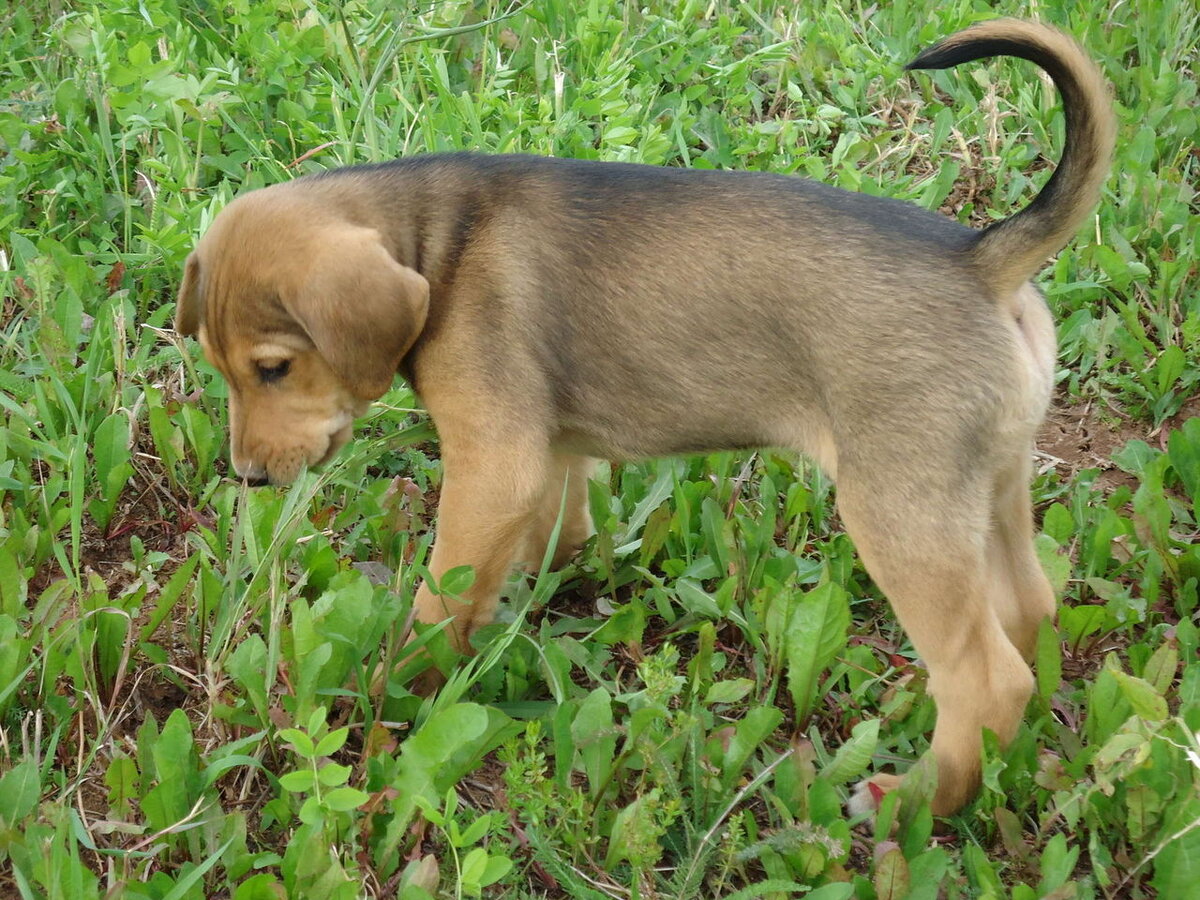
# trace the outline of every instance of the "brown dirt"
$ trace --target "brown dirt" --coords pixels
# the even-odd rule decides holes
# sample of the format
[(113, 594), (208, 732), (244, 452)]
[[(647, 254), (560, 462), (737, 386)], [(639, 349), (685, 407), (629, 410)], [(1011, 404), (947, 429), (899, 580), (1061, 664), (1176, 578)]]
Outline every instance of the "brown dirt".
[(1170, 434), (1192, 418), (1200, 417), (1200, 394), (1186, 401), (1179, 412), (1156, 427), (1130, 419), (1124, 412), (1111, 405), (1095, 399), (1073, 400), (1060, 396), (1056, 397), (1037, 436), (1037, 447), (1041, 466), (1053, 466), (1063, 480), (1073, 478), (1081, 469), (1094, 468), (1101, 470), (1094, 486), (1107, 494), (1121, 486), (1136, 489), (1137, 479), (1120, 469), (1112, 460), (1112, 456), (1132, 440), (1142, 440), (1157, 450), (1166, 450)]
[(1155, 444), (1149, 425), (1132, 421), (1119, 411), (1093, 400), (1073, 400), (1060, 396), (1055, 398), (1037, 437), (1040, 468), (1053, 467), (1062, 480), (1070, 479), (1083, 469), (1096, 468), (1101, 470), (1095, 485), (1107, 493), (1121, 486), (1136, 487), (1136, 479), (1116, 466), (1110, 457), (1132, 440), (1139, 439)]

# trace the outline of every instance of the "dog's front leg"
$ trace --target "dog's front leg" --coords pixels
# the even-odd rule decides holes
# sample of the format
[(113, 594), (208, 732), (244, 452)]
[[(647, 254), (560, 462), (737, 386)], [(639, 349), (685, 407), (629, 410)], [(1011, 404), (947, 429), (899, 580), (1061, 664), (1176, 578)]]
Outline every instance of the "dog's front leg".
[(592, 532), (592, 523), (588, 503), (588, 481), (597, 463), (590, 458), (556, 451), (551, 458), (546, 484), (531, 525), (526, 534), (519, 561), (529, 572), (539, 572), (557, 528), (558, 533), (550, 563), (551, 570), (561, 568), (575, 556)]
[(446, 572), (461, 566), (472, 566), (475, 578), (471, 586), (457, 596), (435, 593), (427, 583), (420, 586), (415, 600), (417, 621), (430, 624), (452, 619), (446, 631), (453, 646), (460, 652), (471, 653), (469, 637), (479, 627), (492, 621), (500, 590), (520, 545), (536, 518), (545, 489), (548, 466), (547, 451), (526, 442), (490, 443), (485, 447), (475, 440), (464, 448), (448, 441), (443, 429), (443, 482), (436, 537), (428, 569), (439, 584)]

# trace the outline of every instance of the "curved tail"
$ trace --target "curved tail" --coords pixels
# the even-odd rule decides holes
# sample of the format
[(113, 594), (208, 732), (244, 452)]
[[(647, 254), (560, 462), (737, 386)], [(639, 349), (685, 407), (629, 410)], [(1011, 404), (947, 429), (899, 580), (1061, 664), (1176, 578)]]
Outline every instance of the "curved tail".
[(1061, 249), (1083, 224), (1100, 199), (1101, 186), (1109, 171), (1117, 128), (1107, 85), (1100, 71), (1073, 39), (1051, 27), (1013, 19), (997, 19), (972, 26), (943, 40), (919, 54), (905, 69), (942, 69), (986, 57), (1011, 56), (1032, 61), (1048, 73), (1062, 96), (1066, 120), (1066, 140), (1061, 162), (1039, 194), (1027, 207), (982, 231), (970, 250), (986, 280), (1004, 297), (1032, 277), (1049, 256)]

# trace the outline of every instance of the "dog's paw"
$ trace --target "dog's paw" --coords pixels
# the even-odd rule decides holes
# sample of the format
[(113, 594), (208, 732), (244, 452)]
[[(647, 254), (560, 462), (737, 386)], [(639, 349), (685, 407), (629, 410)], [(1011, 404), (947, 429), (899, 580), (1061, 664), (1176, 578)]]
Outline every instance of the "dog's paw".
[(902, 781), (901, 776), (881, 773), (859, 782), (855, 787), (847, 803), (847, 811), (852, 816), (867, 814), (874, 814), (879, 808), (885, 795), (897, 789)]

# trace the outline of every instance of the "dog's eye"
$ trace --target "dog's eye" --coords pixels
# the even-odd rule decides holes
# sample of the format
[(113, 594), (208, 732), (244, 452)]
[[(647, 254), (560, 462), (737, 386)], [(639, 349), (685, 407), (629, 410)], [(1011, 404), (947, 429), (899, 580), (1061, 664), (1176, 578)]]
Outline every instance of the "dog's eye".
[(267, 365), (260, 363), (256, 364), (259, 376), (263, 383), (271, 383), (277, 381), (287, 375), (290, 370), (291, 360), (285, 359), (273, 365)]

